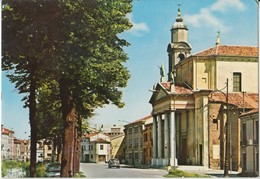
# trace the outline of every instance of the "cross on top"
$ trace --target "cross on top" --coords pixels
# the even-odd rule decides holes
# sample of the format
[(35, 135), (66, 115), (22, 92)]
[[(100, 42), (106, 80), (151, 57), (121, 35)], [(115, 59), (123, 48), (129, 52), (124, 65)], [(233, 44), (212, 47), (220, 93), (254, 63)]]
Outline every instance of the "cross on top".
[(179, 6), (178, 10), (180, 13), (180, 8), (181, 4), (179, 3), (180, 4), (176, 4)]

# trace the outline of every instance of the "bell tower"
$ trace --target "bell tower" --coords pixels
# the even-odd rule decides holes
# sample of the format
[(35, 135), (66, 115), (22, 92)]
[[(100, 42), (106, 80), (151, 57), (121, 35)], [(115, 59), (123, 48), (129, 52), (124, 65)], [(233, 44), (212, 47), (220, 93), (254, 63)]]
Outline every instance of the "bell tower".
[(180, 6), (180, 4), (179, 3), (178, 14), (176, 20), (171, 29), (171, 43), (169, 43), (167, 49), (169, 60), (169, 66), (168, 81), (172, 81), (172, 77), (173, 77), (172, 73), (174, 73), (175, 75), (174, 66), (176, 65), (181, 61), (188, 57), (190, 55), (191, 51), (191, 46), (188, 42), (188, 30), (187, 26), (183, 20), (181, 13)]

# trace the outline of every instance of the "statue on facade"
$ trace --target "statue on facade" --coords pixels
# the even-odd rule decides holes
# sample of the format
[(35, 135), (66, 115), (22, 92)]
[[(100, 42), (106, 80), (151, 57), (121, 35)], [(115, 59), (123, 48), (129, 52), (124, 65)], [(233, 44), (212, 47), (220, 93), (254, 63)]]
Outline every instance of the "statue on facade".
[(164, 82), (164, 75), (165, 77), (164, 72), (164, 65), (162, 64), (161, 66), (157, 66), (160, 68), (160, 77), (161, 75), (160, 81), (163, 82)]

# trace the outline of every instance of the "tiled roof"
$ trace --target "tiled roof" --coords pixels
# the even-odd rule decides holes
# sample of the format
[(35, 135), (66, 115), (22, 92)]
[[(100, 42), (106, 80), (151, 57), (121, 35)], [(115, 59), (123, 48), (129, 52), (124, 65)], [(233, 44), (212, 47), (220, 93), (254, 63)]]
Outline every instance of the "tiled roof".
[[(258, 108), (258, 94), (254, 93), (245, 93), (244, 96), (244, 101), (243, 98), (243, 94), (241, 93), (229, 93), (228, 96), (228, 103), (231, 104), (235, 105), (240, 108)], [(216, 93), (211, 93), (209, 100), (212, 102), (226, 102), (226, 98), (223, 94), (219, 92), (214, 92)]]
[(110, 142), (105, 140), (101, 138), (99, 138), (91, 142), (98, 143), (110, 143)]
[(14, 131), (3, 127), (1, 129), (1, 134), (5, 135), (9, 135), (10, 133), (14, 134)]
[(134, 124), (140, 122), (141, 121), (145, 121), (153, 116), (149, 115), (147, 116), (142, 118), (135, 121), (129, 124)]
[(94, 132), (92, 133), (86, 133), (84, 136), (85, 138), (89, 138), (98, 134), (100, 132)]
[[(183, 85), (179, 84), (175, 84), (175, 92), (179, 94), (191, 94), (193, 93), (191, 89), (188, 88)], [(171, 86), (170, 82), (161, 82), (161, 85), (168, 91), (170, 91), (170, 84)]]
[(251, 114), (258, 113), (259, 109), (258, 111), (258, 108), (251, 110), (247, 112), (240, 115), (240, 118), (242, 116), (246, 116)]
[(208, 56), (215, 55), (232, 56), (245, 56), (254, 57), (258, 57), (258, 47), (242, 46), (235, 46), (219, 45), (221, 46), (216, 46), (203, 51), (197, 53), (192, 56)]

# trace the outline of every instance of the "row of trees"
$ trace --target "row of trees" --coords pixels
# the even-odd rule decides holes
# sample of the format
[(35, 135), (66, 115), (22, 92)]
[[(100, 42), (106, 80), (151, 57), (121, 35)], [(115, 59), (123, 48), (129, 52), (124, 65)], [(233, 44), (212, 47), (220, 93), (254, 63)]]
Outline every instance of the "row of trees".
[(94, 115), (94, 109), (111, 103), (119, 107), (123, 107), (121, 88), (126, 87), (130, 74), (124, 64), (128, 58), (123, 48), (130, 45), (126, 40), (119, 38), (119, 34), (131, 28), (131, 24), (125, 14), (132, 12), (132, 0), (27, 0), (2, 0), (2, 69), (6, 71), (8, 77), (20, 93), (24, 93), (24, 107), (29, 107), (29, 119), (31, 130), (31, 144), (30, 177), (36, 177), (36, 148), (37, 140), (44, 138), (52, 139), (56, 142), (61, 138), (60, 148), (62, 154), (61, 161), (61, 177), (72, 177), (79, 169), (79, 155), (80, 143), (82, 120), (86, 120)]

